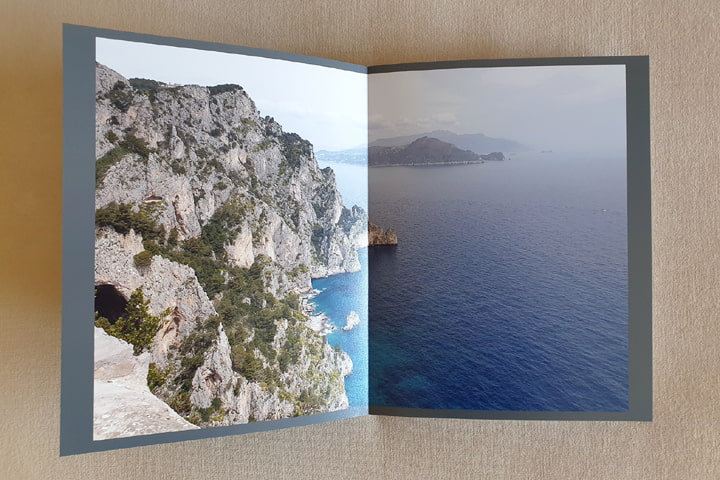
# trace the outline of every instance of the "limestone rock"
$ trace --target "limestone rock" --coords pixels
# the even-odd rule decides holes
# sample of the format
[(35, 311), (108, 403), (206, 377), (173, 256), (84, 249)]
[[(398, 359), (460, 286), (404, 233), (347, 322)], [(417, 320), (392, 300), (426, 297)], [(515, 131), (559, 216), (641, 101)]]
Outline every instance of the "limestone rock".
[[(126, 79), (103, 65), (96, 65), (96, 210), (123, 203), (139, 219), (138, 231), (109, 227), (96, 228), (95, 285), (111, 285), (127, 300), (135, 289), (142, 288), (152, 316), (163, 315), (162, 324), (143, 362), (154, 362), (168, 380), (153, 391), (178, 409), (186, 419), (203, 426), (229, 425), (346, 408), (348, 403), (343, 380), (353, 369), (348, 355), (327, 345), (320, 334), (307, 327), (307, 315), (280, 303), (311, 290), (311, 279), (360, 269), (357, 250), (367, 245), (367, 214), (359, 207), (345, 208), (331, 168), (320, 169), (310, 143), (293, 133), (287, 133), (272, 117), (261, 117), (253, 101), (240, 86), (169, 85), (149, 80)], [(261, 364), (262, 377), (258, 377), (242, 365), (233, 365), (233, 359), (244, 354)], [(229, 309), (226, 296), (240, 296)], [(125, 398), (116, 397), (118, 405), (125, 405), (132, 393)], [(222, 315), (230, 309), (233, 313), (223, 325)], [(263, 326), (252, 323), (265, 314)]]
[(218, 334), (217, 339), (213, 346), (205, 353), (203, 365), (196, 370), (192, 383), (192, 392), (190, 398), (193, 404), (200, 408), (206, 408), (210, 406), (213, 399), (220, 397), (233, 386), (234, 373), (232, 369), (231, 351), (229, 341), (221, 323), (218, 328)]
[[(284, 132), (279, 124), (269, 117), (261, 117), (249, 96), (237, 85), (217, 93), (208, 87), (159, 85), (153, 93), (131, 87), (131, 82), (105, 66), (97, 65), (96, 152), (99, 159), (111, 151), (115, 156), (103, 157), (109, 166), (97, 186), (95, 207), (103, 207), (113, 202), (131, 204), (137, 208), (154, 201), (153, 218), (168, 232), (175, 229), (180, 240), (199, 236), (203, 227), (224, 204), (233, 199), (242, 208), (253, 238), (253, 256), (266, 255), (287, 271), (304, 264), (311, 266), (311, 276), (320, 277), (358, 269), (356, 247), (366, 242), (365, 212), (358, 207), (348, 210), (343, 207), (332, 169), (319, 169), (311, 144), (295, 134)], [(239, 266), (248, 264), (247, 231), (245, 229), (238, 258)], [(225, 245), (232, 250), (235, 242)]]
[(242, 268), (250, 268), (254, 262), (255, 257), (252, 242), (252, 233), (246, 225), (243, 225), (235, 240), (232, 244), (225, 246), (225, 249), (233, 262), (238, 266)]
[(368, 223), (368, 237), (370, 246), (389, 245), (397, 245), (398, 243), (397, 235), (394, 229), (390, 228), (384, 230), (380, 227), (372, 223)]
[(351, 311), (348, 315), (346, 321), (346, 325), (342, 327), (342, 331), (347, 331), (351, 330), (356, 326), (360, 324), (360, 318), (356, 311)]
[(197, 429), (198, 427), (186, 421), (176, 413), (166, 404), (151, 393), (147, 385), (148, 366), (151, 356), (148, 352), (133, 357), (133, 347), (129, 344), (106, 334), (102, 329), (95, 328), (94, 405), (93, 416), (94, 420), (93, 439), (99, 440), (182, 430)]
[(95, 252), (95, 285), (112, 285), (128, 300), (133, 290), (142, 287), (146, 298), (150, 299), (149, 310), (150, 315), (157, 315), (169, 309), (172, 313), (165, 321), (157, 335), (153, 347), (154, 361), (164, 367), (167, 363), (167, 354), (170, 347), (186, 336), (196, 327), (198, 320), (203, 320), (216, 315), (216, 311), (191, 268), (159, 256), (154, 256), (148, 269), (137, 268), (133, 256), (143, 251), (142, 238), (131, 230), (127, 235), (122, 235), (109, 228), (103, 228), (96, 231)]

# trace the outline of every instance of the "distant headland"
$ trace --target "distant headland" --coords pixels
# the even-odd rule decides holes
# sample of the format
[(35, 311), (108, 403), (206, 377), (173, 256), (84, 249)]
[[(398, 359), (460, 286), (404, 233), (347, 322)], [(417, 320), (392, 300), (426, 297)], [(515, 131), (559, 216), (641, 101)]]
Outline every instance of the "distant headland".
[(425, 136), (412, 141), (409, 145), (399, 146), (370, 146), (368, 150), (368, 165), (372, 167), (381, 166), (413, 166), (450, 165), (482, 163), (489, 161), (505, 160), (502, 152), (495, 152), (488, 154), (479, 154), (469, 150), (463, 150), (450, 143), (434, 138)]

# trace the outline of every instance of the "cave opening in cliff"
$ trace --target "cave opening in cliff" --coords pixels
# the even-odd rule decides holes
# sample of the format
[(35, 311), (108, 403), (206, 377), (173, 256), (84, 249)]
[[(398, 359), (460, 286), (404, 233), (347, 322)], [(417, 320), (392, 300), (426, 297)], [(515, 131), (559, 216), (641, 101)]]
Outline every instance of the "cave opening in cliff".
[(114, 324), (121, 316), (125, 315), (125, 310), (128, 302), (118, 290), (112, 284), (104, 284), (95, 286), (95, 299), (94, 303), (95, 311), (101, 317), (107, 318), (110, 323)]

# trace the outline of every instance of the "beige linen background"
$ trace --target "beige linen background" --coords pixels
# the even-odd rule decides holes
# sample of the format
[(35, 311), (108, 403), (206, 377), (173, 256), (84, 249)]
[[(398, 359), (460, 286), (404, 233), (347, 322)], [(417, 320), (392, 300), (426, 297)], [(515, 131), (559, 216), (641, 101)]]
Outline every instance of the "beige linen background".
[[(714, 1), (578, 0), (357, 1), (143, 0), (116, 1), (100, 0), (5, 0), (0, 9), (0, 150), (2, 160), (0, 174), (0, 404), (0, 479), (218, 479), (241, 478), (345, 479), (378, 478), (707, 479), (720, 478), (720, 321), (720, 218), (720, 155), (718, 100), (720, 68), (718, 41), (720, 4)], [(651, 55), (654, 311), (654, 385), (655, 419), (653, 423), (484, 421), (367, 417), (302, 428), (58, 458), (61, 319), (61, 22), (266, 48), (368, 65), (458, 59), (555, 56)]]

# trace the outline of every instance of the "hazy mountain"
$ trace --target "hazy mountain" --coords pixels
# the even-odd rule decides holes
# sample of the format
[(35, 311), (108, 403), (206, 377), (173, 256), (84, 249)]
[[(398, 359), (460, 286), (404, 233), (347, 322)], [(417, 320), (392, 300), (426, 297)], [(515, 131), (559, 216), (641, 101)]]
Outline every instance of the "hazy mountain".
[(465, 134), (459, 135), (446, 130), (437, 130), (432, 132), (410, 135), (379, 139), (370, 143), (370, 146), (381, 147), (403, 146), (409, 144), (418, 138), (427, 137), (434, 138), (454, 145), (463, 150), (469, 150), (478, 154), (484, 154), (494, 152), (518, 152), (531, 150), (531, 147), (522, 144), (513, 140), (489, 137), (481, 133), (473, 134)]
[(320, 150), (315, 153), (316, 157), (319, 162), (333, 162), (350, 164), (363, 166), (367, 164), (367, 148), (363, 146), (339, 151), (334, 151)]
[(462, 150), (447, 142), (425, 136), (415, 140), (408, 145), (400, 146), (370, 146), (369, 151), (369, 166), (407, 165), (429, 165), (450, 164), (481, 163), (485, 160), (504, 160), (502, 153), (497, 152), (487, 155), (480, 155), (468, 150)]

